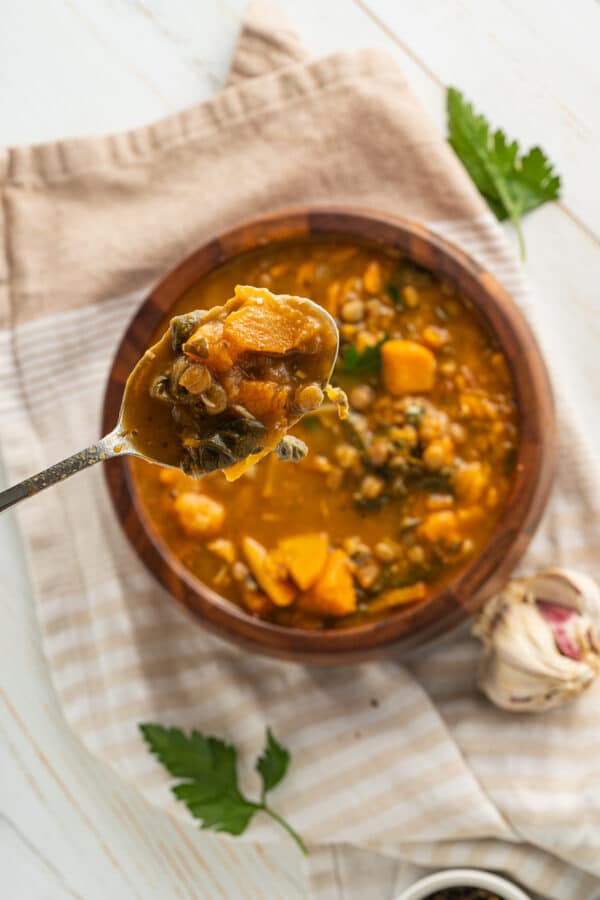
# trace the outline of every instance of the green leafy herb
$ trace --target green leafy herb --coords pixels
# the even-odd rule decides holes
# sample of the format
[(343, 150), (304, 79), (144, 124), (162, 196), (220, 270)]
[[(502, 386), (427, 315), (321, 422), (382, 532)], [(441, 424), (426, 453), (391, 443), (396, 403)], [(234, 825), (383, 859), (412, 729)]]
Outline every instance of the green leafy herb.
[(381, 341), (372, 346), (367, 346), (364, 350), (360, 351), (353, 345), (347, 348), (343, 354), (341, 359), (342, 367), (342, 371), (346, 374), (359, 376), (373, 374), (379, 372), (381, 365), (381, 347), (388, 337), (384, 337)]
[(552, 165), (540, 147), (533, 147), (524, 155), (520, 154), (517, 141), (509, 142), (503, 130), (492, 131), (485, 117), (476, 113), (471, 104), (466, 101), (460, 91), (450, 87), (447, 94), (447, 105), (449, 142), (467, 170), (474, 183), (500, 221), (510, 219), (516, 229), (522, 259), (526, 255), (520, 222), (523, 215), (549, 201), (559, 198), (561, 184), (560, 177), (554, 173)]
[(264, 800), (266, 793), (276, 786), (284, 777), (288, 768), (290, 757), (289, 752), (277, 742), (269, 728), (267, 728), (266, 737), (266, 745), (256, 763), (255, 769), (261, 776), (263, 785), (262, 792), (262, 800)]
[(391, 283), (387, 285), (385, 290), (394, 305), (399, 311), (403, 311), (406, 307), (406, 305), (398, 287), (396, 284)]
[(189, 735), (178, 728), (146, 723), (138, 726), (150, 749), (170, 774), (183, 780), (173, 786), (172, 791), (176, 798), (186, 804), (192, 815), (200, 821), (200, 827), (237, 835), (243, 833), (256, 813), (262, 811), (279, 823), (294, 839), (304, 854), (308, 852), (300, 836), (267, 802), (266, 796), (285, 776), (290, 760), (289, 752), (277, 742), (269, 728), (266, 733), (266, 744), (255, 766), (262, 780), (261, 801), (251, 801), (240, 792), (237, 774), (237, 751), (233, 746), (219, 739), (194, 730)]

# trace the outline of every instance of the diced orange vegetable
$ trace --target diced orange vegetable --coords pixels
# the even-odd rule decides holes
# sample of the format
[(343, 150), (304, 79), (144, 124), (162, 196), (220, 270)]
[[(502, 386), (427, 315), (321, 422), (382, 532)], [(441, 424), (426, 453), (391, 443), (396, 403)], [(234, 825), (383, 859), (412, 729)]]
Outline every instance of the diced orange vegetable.
[(174, 501), (174, 509), (183, 528), (190, 536), (204, 538), (214, 536), (222, 527), (225, 517), (225, 508), (222, 504), (203, 494), (194, 492), (185, 492), (177, 495)]
[(270, 381), (244, 380), (240, 382), (237, 402), (243, 406), (254, 416), (267, 425), (273, 422), (279, 422), (283, 417), (289, 397), (290, 388)]
[(394, 395), (399, 395), (428, 392), (433, 389), (435, 380), (436, 362), (434, 355), (430, 350), (417, 342), (406, 340), (388, 340), (381, 346), (382, 368), (382, 377), (384, 385), (388, 392)]
[(283, 607), (288, 606), (293, 602), (297, 594), (297, 590), (287, 578), (287, 572), (285, 567), (275, 555), (270, 553), (257, 541), (249, 537), (244, 537), (242, 541), (242, 548), (248, 564), (252, 573), (261, 587), (273, 602), (277, 606)]
[(278, 547), (280, 555), (292, 578), (301, 590), (306, 590), (312, 586), (317, 579), (326, 562), (329, 542), (326, 533), (308, 533), (295, 536), (279, 541)]
[(227, 481), (231, 482), (235, 481), (243, 475), (261, 460), (271, 452), (278, 440), (274, 442), (271, 442), (261, 450), (224, 469), (223, 472)]
[(458, 522), (456, 514), (450, 510), (443, 510), (430, 513), (425, 520), (419, 527), (419, 534), (431, 543), (435, 543), (439, 542), (448, 545), (457, 542), (462, 538), (458, 526)]
[(369, 604), (369, 612), (378, 612), (401, 605), (425, 599), (427, 592), (426, 585), (422, 582), (416, 582), (415, 584), (400, 588), (391, 589), (383, 593)]
[(348, 615), (356, 610), (357, 600), (347, 554), (341, 550), (334, 550), (328, 556), (324, 567), (318, 579), (309, 591), (301, 595), (298, 601), (298, 607), (304, 611), (325, 617), (338, 617)]
[[(320, 324), (316, 319), (304, 314), (301, 310), (274, 302), (265, 291), (265, 296), (259, 296), (261, 302), (249, 302), (236, 311), (229, 314), (224, 324), (223, 333), (224, 338), (236, 355), (249, 351), (281, 355), (296, 349), (302, 349), (318, 334)], [(236, 288), (236, 296), (246, 289)], [(258, 293), (258, 289), (253, 289), (253, 293)]]
[(482, 496), (489, 483), (489, 474), (480, 462), (474, 462), (465, 465), (456, 472), (454, 480), (456, 493), (459, 498), (469, 503), (476, 503)]

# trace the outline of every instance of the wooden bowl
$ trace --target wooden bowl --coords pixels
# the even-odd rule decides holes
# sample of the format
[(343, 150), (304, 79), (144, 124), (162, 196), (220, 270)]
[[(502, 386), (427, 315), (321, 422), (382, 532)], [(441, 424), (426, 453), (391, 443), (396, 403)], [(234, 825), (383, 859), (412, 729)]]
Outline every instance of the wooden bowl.
[(542, 515), (550, 490), (555, 458), (555, 418), (551, 387), (539, 347), (520, 311), (497, 281), (468, 255), (419, 224), (366, 211), (332, 208), (318, 208), (310, 210), (284, 211), (249, 222), (212, 240), (186, 259), (160, 282), (133, 318), (116, 353), (106, 390), (103, 414), (103, 433), (109, 432), (116, 423), (125, 380), (180, 296), (209, 272), (234, 257), (261, 244), (313, 236), (341, 236), (362, 239), (398, 249), (411, 260), (454, 283), (473, 303), (504, 351), (512, 375), (520, 419), (520, 442), (513, 489), (495, 530), (483, 551), (450, 583), (421, 605), (404, 608), (382, 620), (344, 630), (310, 631), (281, 626), (255, 618), (199, 581), (180, 563), (155, 530), (140, 501), (127, 459), (108, 461), (104, 468), (112, 501), (125, 532), (142, 560), (178, 603), (198, 621), (222, 636), (256, 652), (305, 663), (340, 664), (369, 659), (391, 651), (400, 658), (451, 630), (480, 609), (485, 600), (502, 586), (526, 549)]

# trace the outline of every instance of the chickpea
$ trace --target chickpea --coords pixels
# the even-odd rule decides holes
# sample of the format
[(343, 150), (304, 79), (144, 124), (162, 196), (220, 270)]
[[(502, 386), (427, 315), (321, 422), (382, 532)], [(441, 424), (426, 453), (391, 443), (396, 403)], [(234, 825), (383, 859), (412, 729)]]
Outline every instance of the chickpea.
[(448, 342), (450, 339), (450, 335), (446, 329), (435, 326), (427, 326), (422, 333), (422, 339), (431, 349), (438, 349)]
[(414, 546), (407, 548), (406, 552), (406, 556), (409, 560), (411, 562), (415, 564), (422, 564), (425, 560), (425, 552), (422, 546), (415, 544)]
[(217, 415), (224, 411), (227, 407), (229, 401), (225, 389), (219, 384), (215, 382), (201, 395), (208, 415)]
[(341, 309), (341, 317), (344, 322), (351, 323), (361, 322), (364, 317), (365, 308), (363, 301), (358, 298), (345, 301)]
[(359, 462), (360, 456), (359, 452), (357, 448), (347, 443), (342, 443), (344, 444), (337, 445), (334, 452), (337, 461), (342, 468), (343, 469), (349, 469), (354, 467)]
[(342, 326), (342, 328), (347, 327), (353, 327), (358, 332), (355, 343), (356, 348), (358, 352), (363, 352), (368, 347), (374, 346), (377, 343), (378, 339), (377, 335), (367, 330), (359, 330), (359, 326), (353, 325), (355, 326)]
[(352, 340), (357, 334), (360, 328), (354, 324), (346, 323), (341, 326), (340, 331), (341, 337), (346, 340)]
[(389, 539), (385, 539), (374, 545), (373, 552), (378, 560), (382, 562), (391, 562), (398, 558), (400, 551), (400, 549), (397, 544)]
[(447, 425), (447, 416), (442, 412), (439, 411), (435, 412), (431, 411), (425, 413), (422, 418), (419, 427), (419, 431), (421, 439), (427, 442), (439, 437), (445, 432)]
[(333, 466), (328, 457), (322, 454), (315, 454), (312, 459), (312, 466), (313, 470), (321, 473), (328, 474), (333, 470)]
[(367, 450), (366, 455), (371, 464), (376, 467), (380, 467), (384, 465), (388, 458), (390, 451), (389, 443), (384, 439), (375, 439)]
[(352, 557), (357, 556), (361, 556), (367, 559), (370, 555), (370, 549), (368, 545), (364, 544), (361, 538), (357, 536), (352, 536), (345, 539), (343, 543), (344, 549), (348, 555)]
[(201, 364), (190, 364), (179, 378), (179, 385), (192, 394), (197, 395), (201, 394), (211, 386), (212, 380), (211, 374), (205, 366)]
[(363, 480), (360, 487), (360, 492), (365, 499), (377, 499), (381, 494), (384, 487), (384, 481), (379, 477), (372, 475), (367, 475)]
[(389, 438), (395, 442), (405, 443), (412, 447), (416, 446), (418, 442), (418, 434), (416, 428), (411, 425), (402, 425), (404, 426), (391, 428), (389, 431)]
[(249, 574), (249, 569), (242, 561), (237, 561), (232, 564), (231, 570), (232, 576), (234, 580), (239, 582), (244, 581)]
[(461, 424), (457, 423), (452, 423), (450, 427), (450, 433), (454, 443), (459, 445), (464, 443), (467, 437), (465, 428)]
[(373, 404), (376, 398), (376, 394), (373, 388), (367, 384), (360, 384), (353, 388), (349, 393), (349, 400), (352, 407), (360, 412), (368, 410)]
[(452, 443), (449, 438), (441, 438), (432, 441), (425, 449), (423, 456), (424, 463), (429, 470), (436, 471), (452, 463), (454, 456)]
[(428, 510), (446, 509), (452, 507), (454, 504), (454, 498), (448, 494), (430, 494), (426, 500), (426, 506)]
[(453, 376), (456, 372), (457, 366), (455, 360), (447, 360), (440, 364), (439, 369), (440, 373), (445, 376)]
[(355, 577), (359, 585), (364, 589), (368, 589), (375, 583), (381, 572), (381, 567), (375, 560), (371, 559), (361, 564), (356, 568)]
[(304, 410), (314, 410), (321, 406), (324, 397), (323, 392), (317, 384), (310, 384), (299, 388), (296, 393), (295, 400), (297, 405)]
[(366, 307), (367, 314), (375, 318), (382, 314), (384, 312), (392, 312), (389, 308), (385, 306), (377, 299), (373, 298), (368, 300), (365, 305)]
[(414, 286), (408, 285), (402, 289), (402, 296), (407, 307), (411, 308), (415, 308), (419, 305), (420, 301), (419, 294), (417, 290)]

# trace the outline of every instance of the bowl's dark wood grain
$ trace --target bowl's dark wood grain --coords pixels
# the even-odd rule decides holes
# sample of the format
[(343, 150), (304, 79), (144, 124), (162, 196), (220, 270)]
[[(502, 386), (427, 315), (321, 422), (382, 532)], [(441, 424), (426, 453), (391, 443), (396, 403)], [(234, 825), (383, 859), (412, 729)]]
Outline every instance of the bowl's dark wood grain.
[(520, 311), (495, 279), (462, 251), (420, 225), (367, 211), (324, 208), (283, 212), (252, 221), (206, 244), (165, 277), (137, 312), (117, 350), (105, 396), (102, 434), (111, 430), (116, 421), (126, 378), (181, 294), (218, 265), (263, 243), (307, 236), (350, 236), (397, 248), (419, 264), (455, 283), (471, 300), (498, 339), (512, 372), (520, 417), (521, 437), (513, 491), (496, 529), (485, 549), (457, 579), (420, 606), (400, 610), (385, 620), (351, 629), (320, 632), (286, 628), (253, 618), (200, 582), (178, 561), (156, 533), (139, 500), (127, 460), (110, 460), (105, 466), (109, 490), (120, 521), (139, 556), (180, 605), (206, 626), (248, 649), (291, 660), (321, 664), (340, 664), (371, 658), (392, 650), (401, 656), (446, 633), (476, 611), (505, 582), (528, 545), (542, 515), (549, 494), (555, 462), (555, 420), (552, 393), (547, 372), (537, 344)]

